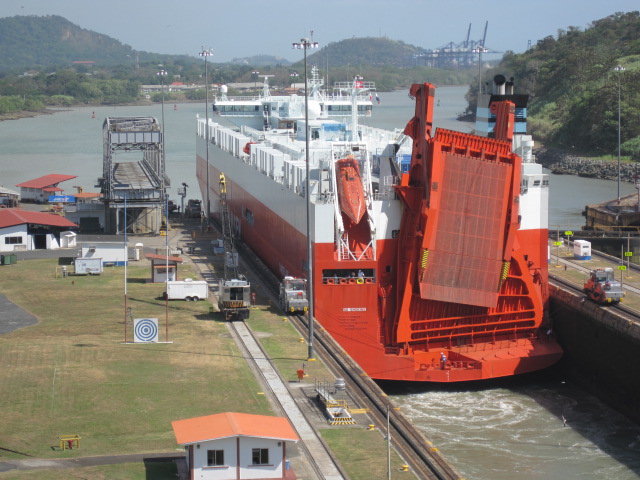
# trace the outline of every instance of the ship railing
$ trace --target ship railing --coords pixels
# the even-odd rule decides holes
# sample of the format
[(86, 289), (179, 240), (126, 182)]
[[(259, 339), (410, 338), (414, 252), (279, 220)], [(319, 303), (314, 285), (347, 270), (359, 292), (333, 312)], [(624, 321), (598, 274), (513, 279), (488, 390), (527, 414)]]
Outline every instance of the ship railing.
[(349, 248), (348, 243), (348, 236), (345, 235), (346, 238), (340, 238), (339, 241), (338, 252), (339, 260), (343, 261), (348, 260), (353, 260), (357, 261), (364, 260), (373, 260), (375, 256), (373, 248), (373, 241), (370, 241), (364, 249), (360, 252), (354, 252)]
[(375, 277), (371, 276), (358, 277), (356, 276), (343, 276), (336, 275), (330, 276), (322, 277), (322, 284), (325, 285), (369, 285), (375, 283)]

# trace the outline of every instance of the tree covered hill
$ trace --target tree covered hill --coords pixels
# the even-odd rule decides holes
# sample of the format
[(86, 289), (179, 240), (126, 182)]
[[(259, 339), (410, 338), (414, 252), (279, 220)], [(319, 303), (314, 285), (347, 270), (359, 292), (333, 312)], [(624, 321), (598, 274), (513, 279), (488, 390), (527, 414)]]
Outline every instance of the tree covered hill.
[(332, 67), (337, 66), (375, 66), (380, 65), (401, 67), (412, 66), (414, 55), (423, 51), (421, 48), (407, 44), (401, 41), (393, 40), (383, 37), (368, 37), (364, 38), (352, 38), (330, 43), (317, 52), (309, 55), (308, 60), (319, 65)]
[[(624, 153), (640, 160), (640, 11), (618, 13), (594, 22), (584, 30), (574, 27), (559, 31), (556, 37), (552, 36), (539, 40), (535, 46), (523, 54), (507, 53), (500, 64), (482, 76), (485, 81), (499, 73), (514, 77), (517, 91), (531, 95), (528, 112), (530, 131), (539, 141), (577, 152), (603, 155), (617, 153), (618, 129), (618, 92), (621, 99), (621, 137)], [(477, 86), (472, 84), (469, 96), (470, 105), (474, 104)], [(616, 69), (620, 64), (625, 70)]]
[(108, 36), (84, 29), (59, 16), (19, 16), (0, 18), (0, 73), (16, 73), (35, 68), (37, 69), (68, 66), (77, 61), (92, 61), (102, 67), (128, 64), (132, 65), (137, 61), (150, 61), (154, 58), (159, 59), (161, 55), (135, 51), (130, 47)]

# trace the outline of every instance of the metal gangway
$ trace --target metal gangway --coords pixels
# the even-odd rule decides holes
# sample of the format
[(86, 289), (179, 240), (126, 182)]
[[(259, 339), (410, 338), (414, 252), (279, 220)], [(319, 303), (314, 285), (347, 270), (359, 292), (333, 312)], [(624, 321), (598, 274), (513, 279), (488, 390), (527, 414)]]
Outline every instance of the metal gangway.
[[(133, 233), (160, 233), (166, 199), (166, 189), (171, 183), (166, 175), (163, 131), (157, 120), (152, 117), (106, 117), (103, 126), (103, 175), (99, 180), (105, 211), (105, 233), (120, 234), (126, 231)], [(142, 154), (137, 158), (131, 159), (131, 154)]]
[(318, 400), (324, 405), (328, 420), (327, 420), (330, 425), (338, 425), (355, 424), (356, 422), (352, 417), (349, 410), (348, 404), (346, 400), (338, 400), (333, 396), (336, 392), (335, 385), (329, 384), (325, 382), (316, 381), (315, 386), (315, 391), (317, 392)]

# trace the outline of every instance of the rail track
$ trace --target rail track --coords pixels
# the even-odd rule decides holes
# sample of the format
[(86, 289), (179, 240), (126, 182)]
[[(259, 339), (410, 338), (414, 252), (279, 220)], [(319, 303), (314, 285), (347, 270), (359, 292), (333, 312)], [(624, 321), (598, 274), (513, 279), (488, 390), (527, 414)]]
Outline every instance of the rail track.
[[(621, 303), (606, 305), (597, 305), (601, 308), (614, 310), (624, 315), (627, 319), (636, 323), (640, 323), (640, 313), (636, 310), (632, 309)], [(550, 282), (569, 290), (580, 295), (584, 295), (584, 291), (582, 286), (570, 281), (550, 273), (549, 276)]]
[[(343, 378), (350, 397), (359, 408), (367, 409), (371, 423), (386, 436), (390, 433), (391, 445), (418, 479), (457, 480), (462, 477), (444, 458), (433, 444), (422, 435), (396, 407), (377, 384), (357, 365), (327, 333), (320, 328), (315, 328), (314, 348), (317, 355), (336, 378)], [(265, 287), (262, 294), (268, 294), (272, 301), (277, 305), (278, 280), (257, 257), (239, 241), (237, 246), (243, 271), (246, 272), (252, 284), (261, 284)], [(230, 329), (240, 345), (244, 345), (244, 340), (249, 336), (253, 338), (251, 331), (243, 322), (229, 322)], [(205, 256), (196, 255), (191, 256), (204, 278), (211, 282), (216, 278)], [(295, 315), (287, 317), (308, 342), (308, 325), (306, 316)], [(308, 447), (302, 446), (303, 451), (318, 478), (328, 478), (316, 463)], [(246, 346), (242, 346), (243, 352), (248, 360), (255, 366), (256, 358), (250, 354)], [(314, 435), (322, 444), (324, 449), (331, 454), (315, 431)], [(387, 415), (389, 420), (390, 432), (387, 432)], [(268, 358), (265, 352), (261, 350), (261, 356)], [(270, 390), (271, 399), (277, 396)], [(275, 402), (282, 409), (282, 404)], [(344, 472), (339, 472), (345, 477)]]
[[(315, 328), (314, 333), (314, 351), (336, 378), (343, 378), (351, 399), (361, 408), (367, 409), (372, 423), (386, 436), (387, 412), (389, 412), (389, 420), (392, 445), (413, 473), (420, 479), (457, 480), (462, 476), (447, 462), (434, 445), (423, 436), (396, 407), (377, 384), (364, 372), (322, 328)], [(243, 246), (239, 247), (243, 262), (249, 260), (245, 265), (246, 270), (257, 276), (269, 290), (273, 303), (277, 304), (278, 280), (255, 255)], [(308, 342), (308, 321), (306, 316), (295, 315), (287, 317)]]

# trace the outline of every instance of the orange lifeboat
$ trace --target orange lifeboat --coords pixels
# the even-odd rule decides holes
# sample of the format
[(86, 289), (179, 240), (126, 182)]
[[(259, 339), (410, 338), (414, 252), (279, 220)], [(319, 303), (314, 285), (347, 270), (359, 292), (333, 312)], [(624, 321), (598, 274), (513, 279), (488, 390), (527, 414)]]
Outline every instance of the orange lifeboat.
[(366, 210), (366, 203), (359, 169), (359, 165), (356, 159), (352, 158), (339, 159), (336, 163), (338, 196), (342, 212), (350, 218), (354, 224), (358, 224), (361, 220)]

